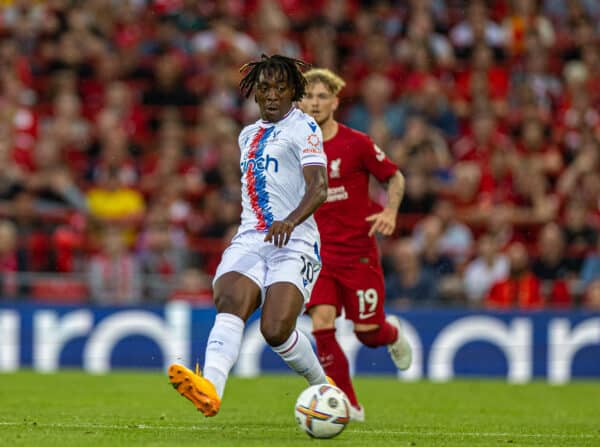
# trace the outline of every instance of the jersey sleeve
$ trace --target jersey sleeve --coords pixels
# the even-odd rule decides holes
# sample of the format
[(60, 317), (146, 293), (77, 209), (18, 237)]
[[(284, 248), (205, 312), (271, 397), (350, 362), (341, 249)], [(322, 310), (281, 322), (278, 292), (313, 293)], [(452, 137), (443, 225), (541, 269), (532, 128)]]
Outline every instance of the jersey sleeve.
[(315, 165), (327, 166), (327, 160), (323, 146), (323, 139), (321, 130), (315, 121), (310, 118), (299, 120), (294, 133), (294, 139), (299, 151), (301, 164), (302, 166)]
[(390, 179), (398, 170), (397, 165), (393, 163), (379, 147), (369, 138), (365, 137), (364, 141), (361, 148), (361, 154), (362, 162), (366, 169), (370, 173), (381, 182), (384, 182)]

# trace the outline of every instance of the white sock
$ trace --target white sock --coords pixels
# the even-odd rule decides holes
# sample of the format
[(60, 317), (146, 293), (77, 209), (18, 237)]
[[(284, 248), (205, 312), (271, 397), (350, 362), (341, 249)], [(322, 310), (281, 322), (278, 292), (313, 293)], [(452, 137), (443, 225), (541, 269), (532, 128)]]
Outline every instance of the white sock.
[(291, 369), (304, 377), (311, 385), (318, 384), (328, 383), (325, 373), (312, 347), (308, 338), (301, 332), (295, 329), (286, 342), (279, 346), (272, 348), (286, 363)]
[(207, 379), (214, 385), (219, 397), (223, 396), (225, 386), (230, 370), (237, 360), (240, 352), (243, 333), (245, 325), (244, 321), (239, 317), (235, 315), (227, 313), (219, 313), (216, 317), (214, 324), (209, 335), (206, 348), (205, 361), (203, 367), (203, 376)]

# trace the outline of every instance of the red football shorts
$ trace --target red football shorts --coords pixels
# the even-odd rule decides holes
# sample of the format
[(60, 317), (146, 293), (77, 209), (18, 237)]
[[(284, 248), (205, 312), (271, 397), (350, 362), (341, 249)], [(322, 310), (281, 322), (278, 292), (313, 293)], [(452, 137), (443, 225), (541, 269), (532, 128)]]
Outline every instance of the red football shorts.
[(355, 262), (333, 263), (324, 261), (317, 281), (312, 291), (311, 296), (306, 308), (321, 304), (328, 304), (336, 307), (337, 316), (341, 315), (342, 307), (345, 311), (345, 318), (359, 324), (383, 324), (385, 320), (384, 303), (385, 294), (384, 289), (384, 278), (378, 256), (356, 258)]

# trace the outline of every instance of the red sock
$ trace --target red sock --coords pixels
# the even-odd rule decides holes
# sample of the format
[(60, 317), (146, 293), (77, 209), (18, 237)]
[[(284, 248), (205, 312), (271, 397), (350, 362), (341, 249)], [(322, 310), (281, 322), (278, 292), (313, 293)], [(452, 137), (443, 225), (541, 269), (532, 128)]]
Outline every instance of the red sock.
[(374, 348), (376, 347), (388, 345), (396, 341), (398, 334), (397, 328), (385, 321), (379, 328), (374, 330), (361, 332), (355, 332), (358, 339), (366, 346)]
[(358, 402), (355, 393), (350, 376), (349, 366), (348, 361), (335, 336), (335, 328), (331, 329), (325, 329), (314, 331), (313, 334), (315, 338), (319, 360), (327, 375), (332, 378), (340, 389), (345, 392), (353, 406), (358, 406)]

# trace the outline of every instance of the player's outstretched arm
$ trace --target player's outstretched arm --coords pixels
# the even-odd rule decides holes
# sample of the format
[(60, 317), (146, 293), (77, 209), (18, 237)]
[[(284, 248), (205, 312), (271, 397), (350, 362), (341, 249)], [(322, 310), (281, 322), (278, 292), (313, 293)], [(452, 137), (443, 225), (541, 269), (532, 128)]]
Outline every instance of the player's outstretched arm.
[(280, 221), (274, 221), (264, 239), (265, 242), (272, 242), (278, 247), (282, 247), (288, 243), (294, 228), (314, 213), (319, 206), (326, 200), (328, 183), (326, 167), (319, 165), (310, 165), (303, 168), (303, 174), (305, 179), (306, 187), (305, 194), (295, 210), (294, 210), (284, 219)]
[(391, 235), (395, 229), (397, 221), (397, 214), (404, 194), (405, 184), (405, 178), (399, 170), (389, 179), (387, 192), (388, 197), (386, 205), (383, 211), (370, 215), (365, 219), (372, 224), (368, 234), (370, 238), (372, 236), (377, 232), (378, 232), (385, 236)]

